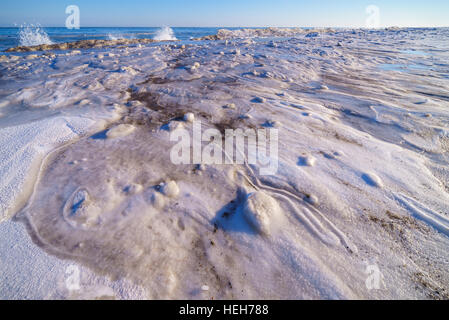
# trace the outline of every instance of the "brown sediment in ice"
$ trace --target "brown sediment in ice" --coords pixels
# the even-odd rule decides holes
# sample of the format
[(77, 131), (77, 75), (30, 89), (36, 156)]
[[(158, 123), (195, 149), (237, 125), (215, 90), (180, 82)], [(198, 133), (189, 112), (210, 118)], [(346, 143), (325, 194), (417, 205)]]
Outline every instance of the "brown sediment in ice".
[[(120, 103), (121, 117), (91, 137), (83, 137), (47, 157), (29, 204), (16, 218), (25, 222), (35, 243), (52, 255), (74, 261), (112, 279), (130, 280), (134, 284), (148, 289), (148, 298), (230, 299), (267, 298), (446, 298), (449, 280), (447, 272), (447, 219), (444, 211), (447, 192), (443, 183), (447, 173), (441, 169), (438, 177), (425, 166), (438, 166), (436, 152), (427, 158), (428, 141), (435, 141), (432, 149), (440, 152), (447, 147), (447, 132), (442, 130), (445, 90), (434, 98), (426, 97), (444, 80), (433, 70), (425, 75), (386, 73), (376, 68), (379, 62), (417, 61), (390, 48), (391, 42), (382, 46), (376, 35), (365, 35), (372, 43), (340, 45), (339, 40), (357, 41), (357, 36), (346, 33), (311, 41), (295, 38), (279, 41), (243, 41), (230, 48), (223, 41), (181, 46), (161, 46), (119, 54), (114, 51), (115, 58), (89, 64), (94, 54), (58, 61), (59, 70), (52, 69), (45, 86), (53, 93), (56, 87), (54, 77), (64, 77), (60, 88), (72, 96), (83, 90), (77, 100), (97, 102), (97, 97), (108, 103)], [(175, 142), (169, 138), (177, 128), (191, 132), (193, 126), (186, 114), (200, 121), (204, 129), (216, 128), (223, 134), (226, 129), (279, 127), (279, 169), (275, 176), (261, 176), (254, 165), (173, 164), (170, 158)], [(386, 278), (381, 290), (367, 290), (366, 271), (374, 263)], [(33, 105), (44, 105), (49, 98), (29, 95), (25, 97)], [(86, 71), (69, 88), (67, 82), (79, 70), (80, 63)], [(7, 97), (8, 101), (23, 101), (25, 92)], [(444, 57), (436, 52), (432, 61), (444, 61)], [(118, 87), (127, 94), (110, 94)], [(303, 35), (316, 36), (318, 32), (304, 31)]]
[(107, 40), (99, 40), (91, 39), (89, 40), (82, 40), (74, 42), (63, 43), (53, 44), (45, 44), (34, 46), (20, 46), (12, 48), (5, 50), (5, 52), (29, 52), (38, 51), (59, 50), (82, 49), (100, 48), (116, 46), (125, 45), (143, 44), (147, 44), (155, 42), (160, 42), (152, 39), (129, 39)]
[[(207, 192), (207, 187), (201, 183), (203, 177), (193, 173), (194, 165), (177, 166), (166, 162), (166, 154), (160, 150), (169, 150), (170, 145), (167, 132), (148, 125), (135, 125), (135, 131), (124, 137), (100, 139), (86, 138), (53, 155), (46, 168), (53, 168), (42, 176), (40, 187), (34, 196), (32, 215), (26, 215), (27, 225), (33, 236), (33, 240), (48, 251), (62, 258), (69, 258), (87, 265), (98, 273), (117, 279), (128, 277), (138, 284), (149, 285), (157, 278), (158, 288), (152, 292), (151, 298), (166, 298), (178, 291), (177, 295), (187, 296), (195, 283), (207, 283), (210, 288), (210, 294), (222, 298), (235, 298), (229, 284), (232, 279), (206, 257), (219, 249), (210, 245), (213, 229), (207, 221), (207, 215), (195, 190), (200, 190), (200, 194)], [(223, 186), (220, 198), (232, 197), (233, 183), (225, 174), (216, 172), (216, 178)], [(73, 177), (61, 193), (44, 202), (42, 196), (51, 189), (49, 184), (57, 180), (58, 185), (65, 185), (69, 176)], [(194, 200), (200, 214), (192, 216), (185, 205)], [(196, 186), (186, 193), (186, 185)], [(180, 276), (189, 272), (196, 270), (188, 277)], [(226, 240), (214, 237), (214, 243)], [(60, 174), (69, 169), (70, 175)], [(61, 207), (60, 214), (53, 214)], [(94, 180), (103, 182), (94, 185)], [(74, 161), (82, 157), (85, 161)], [(109, 132), (122, 125), (111, 128)]]

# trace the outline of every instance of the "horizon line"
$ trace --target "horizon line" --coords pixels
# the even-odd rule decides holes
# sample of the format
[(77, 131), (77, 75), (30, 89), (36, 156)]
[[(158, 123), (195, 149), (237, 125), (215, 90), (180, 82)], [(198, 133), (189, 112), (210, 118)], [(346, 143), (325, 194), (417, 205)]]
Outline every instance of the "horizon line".
[[(77, 29), (68, 29), (71, 30), (79, 30), (85, 28), (161, 28), (165, 27), (176, 28), (248, 28), (252, 29), (257, 28), (337, 28), (341, 29), (346, 28), (361, 29), (376, 30), (374, 29), (397, 28), (449, 28), (449, 25), (441, 26), (399, 26), (395, 25), (387, 26), (383, 26), (376, 28), (369, 28), (361, 26), (168, 26), (164, 25), (156, 26), (109, 26), (84, 26)], [(28, 26), (32, 26), (33, 25), (44, 28), (67, 28), (64, 26), (47, 26), (36, 23), (29, 23)], [(21, 28), (22, 26), (13, 25), (15, 26), (0, 26), (0, 28)]]

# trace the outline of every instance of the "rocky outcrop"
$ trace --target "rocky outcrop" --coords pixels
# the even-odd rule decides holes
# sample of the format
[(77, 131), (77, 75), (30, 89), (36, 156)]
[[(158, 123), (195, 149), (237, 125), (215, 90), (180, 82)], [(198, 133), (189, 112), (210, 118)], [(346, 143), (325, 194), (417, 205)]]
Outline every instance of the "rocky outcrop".
[(46, 44), (34, 46), (21, 46), (8, 49), (4, 52), (26, 52), (39, 51), (60, 50), (83, 49), (99, 48), (115, 46), (123, 45), (144, 44), (152, 43), (158, 41), (151, 39), (129, 39), (107, 40), (99, 40), (93, 39), (91, 40), (82, 40), (74, 42), (53, 44)]

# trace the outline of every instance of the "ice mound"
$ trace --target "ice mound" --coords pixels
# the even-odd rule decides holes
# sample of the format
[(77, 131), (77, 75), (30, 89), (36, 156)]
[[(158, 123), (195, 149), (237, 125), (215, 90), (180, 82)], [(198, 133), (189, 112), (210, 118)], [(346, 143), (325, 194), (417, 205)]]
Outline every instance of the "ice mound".
[(178, 196), (180, 191), (178, 186), (176, 182), (174, 181), (170, 181), (162, 185), (161, 190), (164, 195), (170, 198), (174, 198)]
[(303, 156), (299, 157), (299, 162), (298, 160), (299, 165), (303, 166), (307, 166), (311, 167), (315, 166), (316, 162), (317, 161), (315, 157), (309, 155), (307, 156)]
[(231, 103), (227, 104), (224, 106), (223, 107), (227, 109), (236, 109), (236, 105), (234, 103)]
[(153, 192), (149, 198), (149, 199), (151, 203), (156, 209), (160, 210), (164, 207), (166, 203), (164, 197), (160, 193), (154, 192)]
[(83, 188), (78, 188), (67, 201), (64, 207), (63, 211), (63, 215), (65, 219), (72, 227), (77, 228), (81, 228), (88, 229), (98, 224), (98, 219), (102, 209), (96, 206), (87, 189)]
[(265, 103), (267, 101), (266, 98), (262, 97), (255, 97), (252, 101), (252, 102), (257, 103)]
[(119, 138), (126, 136), (130, 134), (135, 130), (135, 126), (128, 124), (121, 124), (117, 126), (116, 126), (108, 131), (106, 134), (108, 138), (112, 139)]
[(382, 180), (374, 173), (370, 172), (368, 173), (366, 173), (362, 174), (362, 178), (367, 184), (371, 186), (376, 187), (382, 188), (383, 186)]
[(304, 199), (304, 200), (312, 205), (316, 205), (315, 206), (319, 204), (318, 196), (314, 195), (307, 194)]
[(184, 121), (191, 123), (193, 123), (195, 119), (195, 115), (192, 113), (186, 113), (184, 116)]
[(200, 63), (196, 62), (191, 66), (189, 67), (190, 71), (194, 71), (200, 67), (201, 66)]
[(279, 205), (275, 199), (263, 191), (257, 191), (248, 195), (244, 203), (243, 208), (243, 213), (245, 217), (248, 221), (260, 234), (270, 235), (271, 225), (276, 222), (276, 221), (282, 213), (281, 209)]
[(135, 183), (131, 183), (130, 185), (125, 187), (124, 192), (125, 192), (129, 195), (134, 195), (140, 193), (143, 189), (142, 185)]

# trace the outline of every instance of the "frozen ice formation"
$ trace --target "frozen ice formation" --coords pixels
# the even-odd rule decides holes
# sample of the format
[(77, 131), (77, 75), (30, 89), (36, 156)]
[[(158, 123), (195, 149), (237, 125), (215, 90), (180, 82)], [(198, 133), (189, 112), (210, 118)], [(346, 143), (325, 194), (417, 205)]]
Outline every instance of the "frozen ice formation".
[[(72, 140), (89, 131), (97, 128), (94, 121), (86, 118), (76, 117), (57, 117), (48, 115), (31, 122), (14, 121), (7, 127), (1, 128), (0, 133), (0, 174), (3, 178), (0, 181), (0, 221), (7, 219), (21, 208), (32, 191), (34, 181), (37, 177), (41, 162), (51, 150)], [(22, 120), (27, 119), (27, 112), (23, 112), (19, 115)]]
[(319, 35), (319, 33), (317, 32), (310, 32), (306, 34), (305, 37), (310, 38), (318, 37)]
[(266, 98), (262, 97), (257, 97), (253, 99), (252, 102), (257, 103), (264, 103), (266, 102)]
[(371, 186), (376, 187), (382, 188), (383, 186), (382, 180), (374, 173), (370, 172), (368, 173), (366, 173), (362, 174), (362, 178), (367, 184)]
[(178, 196), (180, 191), (178, 186), (176, 182), (174, 181), (170, 181), (168, 182), (163, 184), (161, 188), (162, 193), (166, 196), (170, 198), (174, 198)]
[(271, 225), (276, 222), (276, 221), (282, 213), (281, 209), (279, 205), (276, 200), (264, 191), (257, 191), (248, 195), (243, 205), (243, 213), (245, 217), (248, 221), (259, 233), (267, 235), (270, 234)]
[(89, 228), (93, 227), (98, 224), (99, 220), (98, 219), (102, 209), (96, 206), (87, 189), (83, 188), (78, 188), (67, 201), (65, 205), (63, 210), (63, 214), (65, 219), (72, 227), (79, 228)]
[(67, 43), (49, 44), (45, 44), (33, 46), (21, 46), (8, 49), (6, 52), (25, 52), (38, 51), (59, 50), (82, 49), (102, 48), (107, 47), (123, 45), (142, 44), (146, 44), (155, 42), (157, 40), (149, 39), (119, 39), (115, 40), (82, 40), (74, 42)]
[(186, 113), (184, 116), (184, 121), (191, 123), (193, 123), (195, 119), (195, 117), (193, 113)]
[(200, 63), (196, 62), (191, 66), (190, 65), (190, 70), (193, 71), (197, 69), (201, 66)]
[(137, 71), (131, 67), (123, 66), (125, 67), (121, 67), (120, 69), (122, 72), (126, 72), (134, 76), (139, 73), (137, 72), (139, 71)]
[(165, 206), (165, 200), (163, 196), (159, 193), (153, 192), (151, 195), (151, 196), (150, 200), (152, 204), (155, 208), (160, 210), (161, 209)]
[(109, 130), (106, 134), (108, 138), (112, 139), (116, 138), (120, 138), (128, 135), (132, 133), (135, 129), (136, 128), (132, 125), (128, 124), (121, 124), (117, 126), (116, 126)]
[(319, 201), (316, 195), (311, 195), (307, 194), (304, 199), (304, 200), (312, 205), (318, 205), (319, 203)]
[(240, 29), (234, 30), (222, 29), (218, 30), (217, 35), (205, 36), (195, 40), (216, 40), (235, 39), (242, 38), (265, 37), (289, 37), (296, 36), (304, 34), (317, 34), (318, 32), (323, 33), (335, 33), (334, 29), (326, 29), (308, 30), (301, 28), (283, 28), (269, 27), (271, 28), (255, 29)]
[[(13, 216), (24, 223), (36, 244), (47, 253), (90, 267), (93, 272), (143, 287), (144, 298), (215, 299), (380, 299), (447, 299), (449, 283), (447, 159), (449, 140), (447, 120), (449, 29), (354, 30), (314, 30), (271, 28), (220, 31), (208, 41), (174, 44), (128, 45), (109, 42), (107, 48), (94, 41), (83, 48), (68, 44), (64, 52), (21, 54), (0, 59), (0, 111), (0, 214), (3, 221)], [(227, 151), (225, 141), (213, 141), (227, 163), (206, 165), (196, 159), (177, 165), (169, 159), (175, 143), (168, 138), (176, 128), (192, 131), (190, 121), (201, 119), (202, 130), (224, 133), (228, 130), (279, 132), (278, 154), (271, 154), (269, 146), (258, 149), (246, 138), (244, 151), (260, 157), (258, 162), (237, 161), (242, 150)], [(366, 290), (366, 262), (376, 263), (385, 277), (386, 287), (381, 290)], [(275, 174), (260, 173), (271, 163), (264, 160), (277, 160)], [(316, 38), (305, 38), (309, 31), (320, 33)], [(409, 50), (420, 50), (427, 54), (415, 55)], [(203, 151), (211, 141), (201, 141)], [(71, 55), (71, 50), (80, 50), (82, 54)], [(15, 279), (13, 273), (0, 279)]]
[(267, 120), (263, 125), (264, 127), (279, 128), (281, 127), (281, 123), (278, 121)]
[(131, 184), (125, 187), (124, 191), (126, 191), (124, 192), (130, 195), (133, 195), (141, 192), (143, 189), (142, 185), (134, 183)]
[(235, 109), (236, 107), (237, 106), (233, 103), (229, 103), (228, 105), (227, 103), (224, 107), (224, 108), (229, 109)]
[(309, 155), (307, 156), (303, 156), (299, 157), (299, 165), (303, 166), (307, 166), (312, 167), (316, 164), (316, 160), (317, 161), (315, 157)]

